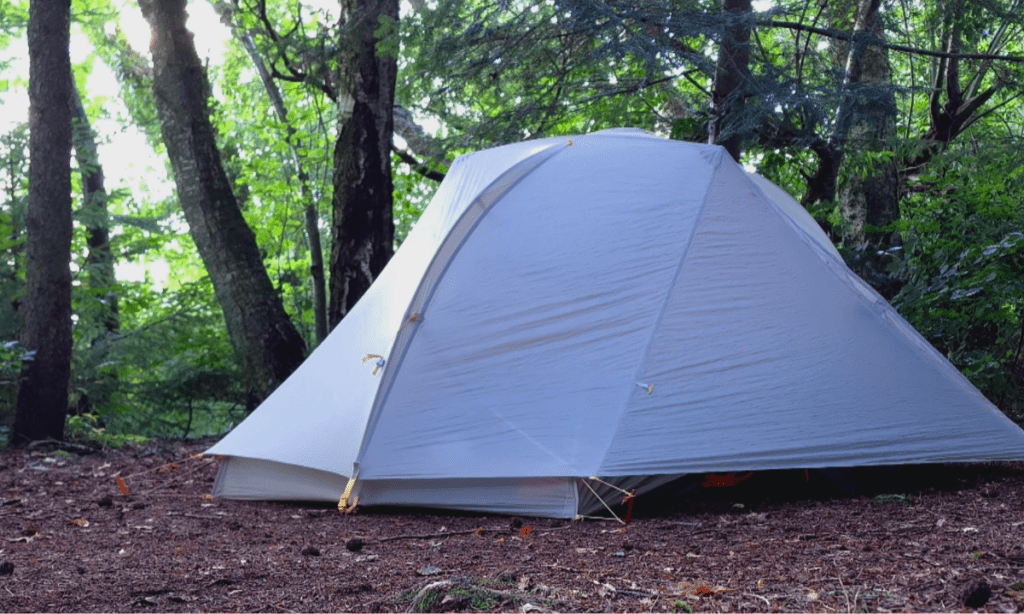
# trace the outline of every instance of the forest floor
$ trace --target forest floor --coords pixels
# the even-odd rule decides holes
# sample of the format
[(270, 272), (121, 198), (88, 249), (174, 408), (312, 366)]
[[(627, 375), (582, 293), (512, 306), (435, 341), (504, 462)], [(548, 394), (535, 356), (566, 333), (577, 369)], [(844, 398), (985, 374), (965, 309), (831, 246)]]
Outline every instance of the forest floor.
[[(780, 473), (729, 488), (696, 488), (668, 505), (639, 496), (628, 528), (612, 521), (571, 521), (363, 508), (350, 516), (326, 506), (216, 500), (209, 496), (217, 468), (216, 458), (188, 459), (210, 442), (158, 442), (134, 449), (83, 454), (41, 450), (0, 450), (0, 612), (74, 611), (81, 612), (474, 611), (541, 612), (552, 611), (970, 611), (969, 603), (989, 612), (1024, 611), (1024, 463), (951, 466), (862, 488), (873, 493), (841, 496), (812, 486), (820, 474)], [(121, 477), (129, 495), (120, 493), (116, 478)]]

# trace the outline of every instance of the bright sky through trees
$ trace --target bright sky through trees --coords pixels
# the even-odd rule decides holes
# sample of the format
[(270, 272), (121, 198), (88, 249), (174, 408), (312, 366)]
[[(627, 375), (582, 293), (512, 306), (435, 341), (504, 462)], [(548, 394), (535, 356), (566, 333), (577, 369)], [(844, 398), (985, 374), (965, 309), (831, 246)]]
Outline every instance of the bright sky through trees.
[[(123, 121), (129, 114), (119, 95), (119, 84), (111, 68), (95, 57), (92, 68), (85, 82), (83, 97), (101, 104), (104, 111), (102, 116), (92, 118), (91, 125), (97, 136), (98, 153), (109, 189), (128, 189), (135, 200), (142, 201), (162, 200), (173, 195), (174, 183), (164, 169), (165, 160), (152, 149), (139, 129), (130, 121)], [(10, 60), (8, 74), (15, 76), (4, 91), (0, 91), (0, 133), (5, 133), (28, 120), (27, 76), (29, 71), (26, 38), (22, 36), (0, 53), (0, 60)], [(225, 45), (231, 35), (230, 30), (220, 20), (208, 2), (190, 2), (188, 27), (194, 33), (198, 52), (205, 62), (215, 66), (222, 64)], [(107, 24), (108, 34), (119, 28), (134, 49), (145, 57), (149, 55), (150, 29), (135, 2), (119, 2), (120, 20)], [(169, 267), (163, 260), (145, 263), (121, 261), (117, 263), (117, 277), (126, 281), (144, 281), (148, 269), (151, 281), (161, 287), (168, 279)], [(72, 25), (70, 53), (73, 66), (87, 62), (94, 51), (93, 46), (77, 25)]]

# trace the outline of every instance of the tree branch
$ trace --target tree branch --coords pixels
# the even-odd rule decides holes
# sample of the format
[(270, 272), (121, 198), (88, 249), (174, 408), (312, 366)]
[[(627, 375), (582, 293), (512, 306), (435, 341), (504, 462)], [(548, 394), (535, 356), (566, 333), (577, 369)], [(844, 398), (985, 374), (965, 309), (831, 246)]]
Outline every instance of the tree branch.
[(417, 173), (428, 179), (439, 182), (443, 181), (446, 175), (438, 171), (431, 169), (425, 164), (422, 163), (410, 154), (392, 145), (392, 150), (399, 158), (403, 162), (407, 164)]
[[(966, 54), (929, 50), (878, 41), (878, 45), (887, 49), (913, 54), (941, 58), (988, 60), (1004, 61), (1014, 63), (1024, 63), (1024, 56), (1014, 56), (970, 53)], [(769, 20), (757, 20), (758, 27), (781, 28), (804, 32), (809, 32), (832, 38), (849, 40), (853, 37), (849, 33), (832, 29), (809, 26), (800, 23)]]

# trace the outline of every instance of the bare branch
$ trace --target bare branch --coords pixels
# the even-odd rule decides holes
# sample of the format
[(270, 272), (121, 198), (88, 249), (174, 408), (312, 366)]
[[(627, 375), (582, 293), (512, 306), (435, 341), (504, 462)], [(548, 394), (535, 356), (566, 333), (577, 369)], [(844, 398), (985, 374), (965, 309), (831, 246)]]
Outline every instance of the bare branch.
[[(930, 50), (922, 49), (879, 41), (878, 45), (887, 49), (913, 54), (941, 58), (988, 60), (1002, 61), (1014, 63), (1024, 63), (1024, 56), (1015, 56), (969, 53), (965, 54)], [(809, 26), (800, 23), (770, 20), (758, 20), (757, 25), (761, 27), (780, 28), (813, 33), (832, 38), (849, 40), (852, 38), (850, 33), (832, 29)]]
[(446, 175), (442, 172), (431, 169), (427, 165), (422, 163), (409, 153), (392, 145), (392, 150), (399, 158), (403, 162), (409, 165), (413, 171), (428, 179), (439, 182), (443, 181)]

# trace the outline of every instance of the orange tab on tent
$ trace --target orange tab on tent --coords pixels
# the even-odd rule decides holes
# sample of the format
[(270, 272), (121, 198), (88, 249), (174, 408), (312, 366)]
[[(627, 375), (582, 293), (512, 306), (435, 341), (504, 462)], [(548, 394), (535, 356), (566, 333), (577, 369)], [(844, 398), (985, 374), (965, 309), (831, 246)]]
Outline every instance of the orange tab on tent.
[(125, 496), (128, 496), (128, 491), (121, 477), (116, 475), (116, 480), (120, 493)]
[(729, 487), (734, 486), (748, 479), (752, 475), (752, 471), (747, 474), (737, 478), (731, 473), (724, 475), (710, 474), (706, 474), (706, 480), (701, 485), (705, 487)]

